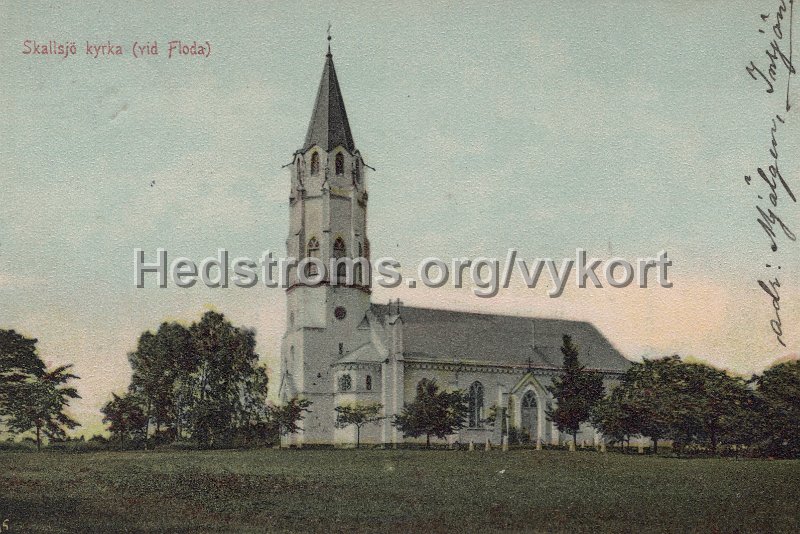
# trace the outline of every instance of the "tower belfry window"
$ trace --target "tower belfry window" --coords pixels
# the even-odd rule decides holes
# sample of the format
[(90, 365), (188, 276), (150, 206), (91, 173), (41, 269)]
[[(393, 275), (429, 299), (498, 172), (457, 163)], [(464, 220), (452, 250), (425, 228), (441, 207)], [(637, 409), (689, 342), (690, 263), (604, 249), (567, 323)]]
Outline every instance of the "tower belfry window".
[(337, 237), (334, 243), (333, 248), (333, 252), (334, 258), (341, 258), (345, 256), (346, 252), (346, 247), (344, 242), (341, 237)]
[(311, 174), (316, 176), (319, 172), (319, 153), (315, 151), (312, 155), (311, 158)]
[(335, 175), (339, 176), (344, 174), (344, 159), (343, 155), (340, 151), (335, 158)]

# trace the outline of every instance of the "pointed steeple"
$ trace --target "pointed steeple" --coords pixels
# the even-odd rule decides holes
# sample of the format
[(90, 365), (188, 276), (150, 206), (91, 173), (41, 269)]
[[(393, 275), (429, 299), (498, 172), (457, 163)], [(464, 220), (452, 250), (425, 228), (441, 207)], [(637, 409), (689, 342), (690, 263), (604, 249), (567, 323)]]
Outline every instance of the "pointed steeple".
[(342, 146), (351, 153), (355, 148), (341, 92), (336, 75), (329, 44), (328, 50), (314, 108), (302, 151), (305, 151), (314, 145), (319, 145), (324, 151), (329, 151), (338, 146)]

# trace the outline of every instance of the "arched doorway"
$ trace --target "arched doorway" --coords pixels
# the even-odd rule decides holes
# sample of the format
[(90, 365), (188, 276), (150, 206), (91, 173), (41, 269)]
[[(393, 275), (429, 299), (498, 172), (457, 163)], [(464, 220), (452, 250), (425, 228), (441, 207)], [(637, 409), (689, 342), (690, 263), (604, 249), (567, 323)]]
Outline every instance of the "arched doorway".
[(522, 398), (520, 408), (521, 406), (521, 426), (523, 434), (529, 438), (531, 442), (536, 442), (538, 431), (538, 410), (535, 392), (529, 389)]

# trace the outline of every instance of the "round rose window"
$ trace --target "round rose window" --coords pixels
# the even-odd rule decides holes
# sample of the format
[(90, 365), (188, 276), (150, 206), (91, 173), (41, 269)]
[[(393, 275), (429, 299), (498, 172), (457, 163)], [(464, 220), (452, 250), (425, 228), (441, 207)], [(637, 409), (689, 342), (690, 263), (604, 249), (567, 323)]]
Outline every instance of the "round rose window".
[(339, 306), (335, 308), (334, 313), (336, 318), (340, 320), (344, 319), (346, 316), (346, 311), (344, 307)]

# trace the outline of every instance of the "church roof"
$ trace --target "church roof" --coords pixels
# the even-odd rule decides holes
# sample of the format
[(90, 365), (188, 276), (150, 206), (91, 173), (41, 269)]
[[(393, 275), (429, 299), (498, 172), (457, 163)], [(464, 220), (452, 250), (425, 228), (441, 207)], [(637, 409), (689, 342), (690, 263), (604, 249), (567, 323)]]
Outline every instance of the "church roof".
[(338, 360), (337, 364), (348, 363), (363, 362), (374, 363), (381, 363), (386, 359), (386, 355), (382, 355), (380, 350), (370, 342), (361, 346)]
[[(476, 313), (402, 306), (400, 316), (403, 322), (403, 338), (404, 356), (406, 360), (436, 360), (444, 362), (455, 362), (511, 365), (523, 367), (529, 365), (536, 368), (560, 368), (564, 362), (561, 350), (563, 334), (570, 335), (579, 349), (579, 362), (590, 369), (623, 372), (630, 366), (630, 362), (589, 322)], [(372, 304), (372, 312), (382, 320), (389, 316), (389, 305)]]
[(329, 151), (338, 146), (342, 146), (352, 153), (355, 148), (340, 88), (338, 82), (332, 56), (329, 49), (326, 59), (313, 111), (303, 147), (300, 151), (305, 151), (315, 145), (320, 146), (324, 151)]

